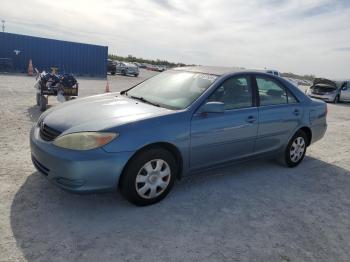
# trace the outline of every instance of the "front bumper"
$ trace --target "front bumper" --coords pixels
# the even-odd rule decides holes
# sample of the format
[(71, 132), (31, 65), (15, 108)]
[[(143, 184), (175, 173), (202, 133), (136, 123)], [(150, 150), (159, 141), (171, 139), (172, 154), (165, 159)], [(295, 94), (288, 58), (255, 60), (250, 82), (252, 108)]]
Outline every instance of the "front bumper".
[(140, 74), (139, 73), (139, 71), (137, 69), (129, 68), (126, 70), (127, 74), (136, 75)]
[(332, 102), (334, 101), (336, 94), (329, 94), (319, 95), (311, 93), (307, 93), (308, 96), (314, 98), (320, 99), (325, 101)]
[(124, 167), (134, 152), (108, 153), (101, 148), (85, 151), (77, 151), (64, 149), (54, 146), (51, 142), (47, 142), (41, 139), (39, 133), (39, 129), (35, 124), (30, 133), (30, 144), (32, 157), (32, 161), (37, 170), (46, 176), (52, 182), (58, 186), (67, 190), (79, 193), (103, 191), (111, 191), (117, 187), (119, 179)]

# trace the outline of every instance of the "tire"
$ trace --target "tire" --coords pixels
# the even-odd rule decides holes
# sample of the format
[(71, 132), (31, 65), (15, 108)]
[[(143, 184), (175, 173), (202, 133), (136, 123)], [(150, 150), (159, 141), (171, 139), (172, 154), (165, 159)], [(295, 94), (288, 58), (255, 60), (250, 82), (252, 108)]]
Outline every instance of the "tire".
[(115, 75), (117, 73), (115, 72), (111, 72), (111, 75)]
[(168, 151), (162, 148), (152, 148), (138, 154), (130, 160), (122, 176), (119, 184), (122, 195), (130, 202), (138, 206), (143, 206), (155, 204), (164, 198), (170, 191), (173, 186), (178, 168), (174, 156)]
[(126, 71), (124, 70), (122, 70), (121, 73), (123, 76), (126, 76)]
[(333, 102), (335, 104), (339, 103), (340, 98), (339, 95), (336, 95)]
[(41, 94), (40, 93), (36, 93), (36, 105), (39, 106), (40, 104), (40, 98)]
[(136, 77), (138, 77), (138, 74), (133, 75)]
[(295, 167), (300, 164), (304, 157), (306, 152), (308, 141), (307, 135), (306, 135), (304, 131), (300, 130), (290, 139), (290, 140), (285, 150), (284, 155), (284, 163), (287, 167), (291, 167), (291, 168)]
[(47, 108), (47, 98), (43, 95), (41, 95), (40, 98), (40, 106), (39, 104), (40, 108), (40, 111), (44, 112)]

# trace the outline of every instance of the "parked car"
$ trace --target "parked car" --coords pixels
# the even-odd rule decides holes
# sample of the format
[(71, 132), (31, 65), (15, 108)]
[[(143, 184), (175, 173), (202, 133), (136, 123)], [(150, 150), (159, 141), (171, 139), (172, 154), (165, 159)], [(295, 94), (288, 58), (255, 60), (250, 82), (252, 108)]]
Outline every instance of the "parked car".
[(289, 78), (288, 77), (284, 77), (284, 79), (285, 79), (294, 85), (298, 87), (299, 84), (297, 79)]
[(119, 187), (122, 193), (128, 200), (137, 205), (148, 205), (158, 202), (168, 194), (176, 180), (193, 172), (239, 160), (264, 156), (281, 158), (288, 167), (296, 167), (303, 160), (307, 147), (322, 138), (326, 131), (327, 104), (322, 101), (312, 100), (296, 87), (284, 79), (259, 71), (239, 70), (233, 71), (229, 68), (203, 67), (183, 67), (161, 73), (127, 90), (117, 93), (111, 93), (79, 99), (62, 104), (43, 113), (30, 132), (31, 153), (34, 166), (57, 186), (75, 192), (89, 192), (113, 190)]
[(279, 71), (271, 69), (267, 69), (266, 72), (266, 73), (281, 77), (281, 75)]
[(152, 71), (158, 71), (158, 70), (157, 66), (150, 64), (148, 64), (146, 69)]
[(116, 62), (110, 59), (108, 59), (107, 62), (107, 73), (110, 73), (111, 75), (115, 75), (116, 71)]
[(350, 81), (335, 81), (323, 78), (316, 78), (313, 83), (312, 86), (307, 89), (306, 94), (311, 97), (321, 99), (325, 101), (330, 102), (337, 103), (341, 101), (350, 101)]
[(134, 75), (136, 78), (139, 74), (139, 70), (137, 66), (131, 63), (123, 62), (118, 62), (116, 65), (116, 73), (118, 73), (124, 75)]
[(156, 71), (161, 72), (165, 71), (167, 69), (165, 68), (167, 67), (158, 65), (157, 67), (156, 65)]
[[(275, 76), (282, 77), (281, 73), (279, 71), (271, 69), (268, 69), (264, 71), (267, 72), (265, 73), (271, 74)], [(298, 86), (298, 82), (297, 80), (292, 78), (284, 77), (284, 79), (288, 81), (292, 84), (296, 86)]]

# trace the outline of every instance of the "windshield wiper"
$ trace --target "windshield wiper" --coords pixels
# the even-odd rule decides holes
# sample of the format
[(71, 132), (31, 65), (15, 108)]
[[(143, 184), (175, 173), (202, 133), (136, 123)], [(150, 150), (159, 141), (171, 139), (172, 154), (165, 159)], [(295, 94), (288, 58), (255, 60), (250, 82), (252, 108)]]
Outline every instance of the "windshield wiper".
[(132, 96), (129, 96), (130, 98), (141, 101), (142, 102), (146, 103), (159, 107), (161, 107), (159, 104), (151, 102), (151, 101), (144, 99), (146, 98), (134, 96), (130, 95)]

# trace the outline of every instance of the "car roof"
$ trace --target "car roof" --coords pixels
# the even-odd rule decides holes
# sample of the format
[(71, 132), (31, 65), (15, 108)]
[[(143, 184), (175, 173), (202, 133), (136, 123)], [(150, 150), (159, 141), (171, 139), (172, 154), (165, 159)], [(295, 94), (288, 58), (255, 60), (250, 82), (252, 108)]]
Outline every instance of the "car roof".
[(184, 67), (178, 67), (171, 70), (182, 71), (197, 73), (200, 73), (213, 75), (220, 76), (229, 73), (253, 72), (266, 73), (266, 71), (262, 70), (251, 70), (242, 68), (234, 67), (225, 67), (207, 66), (188, 66)]

